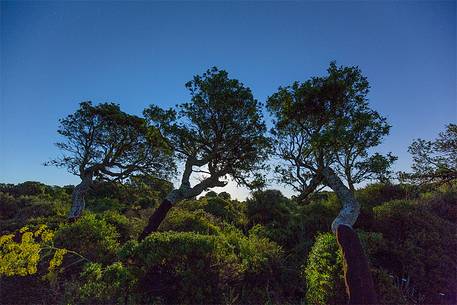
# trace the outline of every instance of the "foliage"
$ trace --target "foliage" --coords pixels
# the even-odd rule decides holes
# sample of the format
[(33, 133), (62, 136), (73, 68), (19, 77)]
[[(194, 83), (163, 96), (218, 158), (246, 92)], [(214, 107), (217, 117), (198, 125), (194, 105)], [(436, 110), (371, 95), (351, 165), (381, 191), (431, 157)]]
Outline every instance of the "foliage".
[(208, 214), (201, 210), (191, 211), (187, 211), (182, 209), (176, 208), (169, 213), (166, 218), (161, 224), (158, 231), (169, 231), (188, 232), (192, 232), (211, 235), (219, 233), (219, 228), (211, 220)]
[(429, 141), (421, 139), (417, 139), (410, 145), (408, 150), (412, 155), (413, 158), (412, 173), (401, 173), (401, 177), (406, 180), (410, 180), (421, 185), (434, 182), (439, 184), (451, 182), (457, 178), (457, 125), (451, 123), (446, 126), (446, 130), (444, 132), (440, 132), (438, 138), (433, 141)]
[(90, 213), (87, 213), (75, 222), (63, 225), (55, 232), (55, 241), (57, 246), (75, 251), (91, 261), (104, 263), (108, 263), (114, 259), (119, 245), (119, 234), (114, 226), (110, 224), (104, 219)]
[(457, 269), (457, 253), (453, 250), (457, 248), (456, 225), (434, 214), (429, 210), (414, 202), (401, 200), (395, 200), (374, 208), (375, 221), (373, 230), (383, 233), (388, 242), (388, 247), (383, 256), (385, 260), (383, 264), (384, 268), (400, 278), (409, 277), (411, 285), (423, 296), (426, 303), (435, 303), (443, 301), (440, 294), (444, 294), (451, 303), (456, 297), (455, 293), (457, 289), (456, 285), (457, 281), (456, 274), (448, 271)]
[(60, 120), (58, 133), (65, 138), (65, 142), (60, 142), (55, 145), (65, 153), (62, 157), (50, 161), (45, 164), (61, 167), (66, 167), (70, 173), (79, 176), (83, 176), (90, 172), (103, 180), (108, 179), (121, 180), (134, 173), (140, 173), (160, 175), (167, 177), (172, 172), (173, 164), (169, 158), (169, 153), (163, 140), (156, 130), (147, 127), (144, 119), (122, 112), (118, 104), (110, 103), (102, 103), (95, 106), (90, 102), (81, 102), (78, 111)]
[(266, 129), (262, 117), (260, 105), (254, 98), (251, 90), (235, 79), (230, 79), (226, 71), (213, 68), (200, 75), (196, 76), (186, 84), (186, 88), (191, 92), (191, 101), (179, 105), (177, 111), (173, 109), (164, 110), (156, 106), (152, 105), (143, 112), (145, 116), (153, 126), (157, 127), (166, 138), (170, 146), (180, 159), (184, 159), (186, 163), (182, 181), (188, 184), (194, 166), (201, 168), (195, 172), (203, 174), (205, 178), (193, 190), (192, 197), (211, 187), (226, 185), (218, 180), (230, 174), (238, 183), (250, 185), (257, 171), (263, 167), (263, 162), (267, 157), (268, 140), (265, 136)]
[(79, 304), (128, 304), (130, 291), (136, 283), (136, 279), (124, 265), (120, 262), (115, 262), (105, 267), (98, 263), (92, 263), (86, 264), (82, 273), (81, 274), (81, 284), (79, 288), (79, 297), (73, 300)]
[[(307, 303), (315, 305), (323, 305), (342, 304), (346, 303), (347, 297), (345, 290), (343, 274), (343, 258), (342, 253), (336, 241), (335, 235), (331, 233), (323, 233), (318, 235), (310, 253), (304, 273), (307, 283), (307, 292), (306, 297)], [(384, 271), (376, 269), (372, 269), (374, 284), (381, 304), (400, 304), (404, 303), (404, 298)], [(378, 266), (378, 258), (381, 252), (386, 246), (385, 242), (381, 234), (360, 231), (358, 234), (365, 252), (370, 262), (371, 267)]]
[(187, 232), (164, 232), (152, 233), (141, 243), (127, 243), (121, 251), (121, 257), (133, 263), (133, 272), (139, 276), (138, 289), (142, 291), (149, 291), (149, 295), (142, 295), (140, 299), (142, 302), (151, 297), (159, 298), (166, 303), (182, 303), (186, 304), (203, 303), (220, 303), (228, 293), (229, 284), (236, 289), (236, 294), (240, 300), (253, 301), (258, 297), (264, 297), (262, 290), (254, 296), (247, 292), (256, 291), (248, 287), (255, 288), (266, 284), (262, 277), (266, 275), (271, 276), (271, 266), (280, 254), (279, 248), (267, 240), (255, 237), (245, 238), (240, 232), (232, 231), (222, 235), (203, 235)]
[[(34, 231), (30, 231), (28, 227), (24, 227), (19, 231), (20, 237), (20, 242), (14, 242), (15, 234), (8, 234), (0, 237), (0, 275), (12, 276), (17, 275), (24, 276), (33, 274), (37, 272), (37, 266), (40, 259), (40, 251), (47, 246), (49, 247), (53, 238), (54, 232), (49, 230), (44, 224)], [(65, 249), (59, 249), (54, 256), (50, 264), (50, 269), (53, 269), (62, 263), (60, 257), (65, 253)]]
[(367, 97), (369, 90), (369, 83), (358, 67), (339, 67), (333, 61), (327, 70), (328, 75), (321, 77), (314, 77), (304, 82), (295, 82), (289, 86), (279, 88), (277, 92), (268, 98), (267, 107), (274, 120), (274, 126), (271, 131), (274, 137), (276, 150), (275, 154), (282, 162), (275, 167), (278, 181), (290, 187), (299, 194), (300, 200), (304, 199), (322, 183), (322, 170), (331, 166), (345, 178), (351, 190), (354, 190), (354, 184), (366, 179), (376, 176), (387, 176), (389, 167), (395, 158), (390, 155), (386, 158), (379, 155), (369, 156), (368, 149), (378, 145), (389, 132), (390, 127), (379, 113), (369, 108)]
[[(151, 241), (140, 243), (134, 242), (151, 212), (151, 208), (141, 209), (136, 198), (129, 205), (129, 194), (137, 192), (137, 188), (126, 182), (122, 184), (105, 183), (97, 185), (88, 197), (94, 208), (106, 200), (117, 200), (123, 207), (119, 209), (107, 206), (105, 210), (86, 211), (83, 217), (74, 223), (64, 223), (69, 204), (71, 188), (52, 187), (31, 183), (19, 186), (3, 185), (0, 197), (14, 205), (16, 211), (11, 217), (0, 219), (0, 227), (3, 231), (1, 240), (11, 238), (7, 243), (14, 245), (7, 259), (0, 259), (1, 263), (19, 258), (15, 269), (37, 266), (35, 274), (2, 276), (0, 296), (4, 303), (89, 304), (189, 303), (254, 304), (317, 304), (346, 299), (338, 247), (332, 234), (328, 233), (332, 219), (339, 209), (340, 203), (333, 191), (313, 193), (306, 205), (287, 198), (278, 191), (270, 190), (254, 192), (246, 202), (231, 200), (224, 194), (210, 193), (197, 199), (185, 200), (176, 204), (164, 220), (159, 232), (150, 235)], [(426, 192), (411, 185), (373, 184), (356, 191), (356, 196), (362, 205), (362, 213), (370, 213), (370, 219), (359, 219), (357, 227), (371, 232), (358, 231), (371, 265), (376, 289), (384, 303), (395, 304), (438, 303), (455, 304), (455, 279), (451, 278), (449, 270), (455, 267), (456, 228), (455, 223), (456, 192), (454, 187), (445, 185)], [(45, 243), (37, 236), (23, 248), (21, 238), (26, 232), (34, 232), (44, 223), (50, 232), (55, 231), (54, 238)], [(144, 200), (157, 200), (157, 194), (152, 187), (144, 195)], [(30, 245), (39, 244), (39, 260), (34, 260)], [(24, 224), (31, 228), (24, 233), (17, 232)]]

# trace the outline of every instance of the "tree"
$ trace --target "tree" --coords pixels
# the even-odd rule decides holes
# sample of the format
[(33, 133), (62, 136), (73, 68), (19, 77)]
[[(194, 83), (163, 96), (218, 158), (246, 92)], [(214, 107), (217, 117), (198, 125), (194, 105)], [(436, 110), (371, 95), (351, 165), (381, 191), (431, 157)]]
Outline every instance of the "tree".
[[(176, 110), (172, 109), (164, 110), (156, 106), (151, 106), (143, 112), (151, 124), (159, 129), (165, 137), (176, 156), (183, 164), (183, 171), (179, 188), (172, 191), (155, 211), (139, 239), (143, 239), (150, 233), (156, 230), (174, 203), (181, 200), (194, 197), (211, 188), (226, 186), (228, 176), (235, 180), (238, 184), (247, 186), (252, 188), (260, 186), (260, 177), (259, 173), (264, 167), (264, 162), (268, 156), (269, 140), (265, 135), (266, 129), (261, 112), (261, 104), (254, 99), (251, 90), (235, 79), (230, 79), (227, 72), (213, 67), (201, 76), (194, 76), (193, 80), (185, 84), (191, 95), (191, 101), (178, 106)], [(193, 173), (201, 175), (197, 184), (191, 187), (191, 177)]]
[(55, 145), (64, 152), (62, 156), (45, 163), (45, 165), (53, 165), (59, 167), (66, 167), (69, 172), (81, 178), (81, 183), (74, 188), (72, 195), (72, 206), (68, 216), (71, 221), (80, 216), (85, 206), (85, 196), (95, 179), (114, 181), (121, 181), (132, 175), (137, 174), (153, 175), (159, 178), (166, 178), (173, 174), (175, 166), (170, 151), (158, 130), (147, 126), (145, 119), (121, 111), (119, 105), (111, 103), (102, 103), (95, 106), (90, 102), (82, 102), (76, 112), (60, 120), (58, 132), (66, 140)]
[(390, 153), (386, 156), (377, 153), (372, 155), (368, 154), (369, 149), (379, 144), (384, 136), (389, 133), (390, 127), (379, 113), (369, 108), (367, 97), (369, 90), (369, 83), (357, 67), (337, 67), (335, 62), (331, 62), (327, 76), (319, 77), (314, 77), (302, 83), (296, 82), (289, 86), (279, 88), (277, 92), (268, 98), (267, 106), (274, 120), (274, 126), (272, 130), (276, 149), (275, 153), (281, 162), (275, 169), (278, 181), (291, 187), (299, 194), (298, 199), (302, 201), (319, 187), (324, 185), (323, 168), (331, 169), (346, 181), (350, 191), (354, 192), (354, 185), (368, 179), (380, 179), (387, 180), (391, 173), (390, 167), (397, 158)]
[[(275, 167), (280, 181), (291, 186), (300, 193), (299, 199), (303, 200), (321, 185), (330, 187), (335, 193), (342, 204), (341, 210), (331, 225), (332, 231), (337, 234), (340, 247), (343, 251), (347, 268), (345, 280), (351, 303), (375, 303), (376, 299), (366, 257), (352, 228), (360, 212), (360, 206), (353, 193), (355, 183), (360, 179), (368, 177), (371, 170), (375, 168), (378, 157), (368, 157), (368, 149), (379, 144), (383, 136), (387, 134), (390, 127), (377, 112), (369, 108), (367, 98), (369, 83), (357, 67), (337, 67), (333, 61), (328, 69), (328, 75), (323, 77), (314, 77), (302, 83), (296, 82), (287, 87), (280, 87), (278, 91), (268, 98), (267, 106), (274, 119), (274, 127), (272, 131), (275, 141), (276, 155), (286, 163)], [(345, 186), (339, 175), (346, 178), (349, 187)], [(361, 281), (372, 285), (360, 285)]]
[(421, 139), (417, 139), (410, 145), (408, 150), (412, 155), (413, 158), (412, 173), (400, 173), (400, 177), (405, 180), (409, 180), (413, 182), (422, 185), (429, 183), (434, 183), (443, 184), (457, 179), (457, 125), (451, 123), (446, 126), (446, 130), (444, 132), (440, 132), (438, 138), (433, 141), (428, 141)]

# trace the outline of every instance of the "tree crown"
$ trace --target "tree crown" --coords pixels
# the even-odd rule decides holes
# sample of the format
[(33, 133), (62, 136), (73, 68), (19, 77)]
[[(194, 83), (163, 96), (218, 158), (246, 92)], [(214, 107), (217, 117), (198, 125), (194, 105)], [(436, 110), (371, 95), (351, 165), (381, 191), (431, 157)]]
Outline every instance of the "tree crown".
[[(179, 158), (186, 160), (187, 167), (195, 166), (208, 168), (195, 171), (217, 178), (229, 175), (239, 183), (250, 185), (257, 171), (262, 168), (263, 162), (267, 157), (268, 139), (265, 135), (266, 128), (261, 113), (261, 105), (253, 96), (251, 90), (235, 79), (229, 78), (226, 71), (213, 68), (200, 75), (195, 76), (186, 85), (191, 95), (191, 101), (178, 105), (176, 109), (165, 110), (153, 105), (146, 109), (144, 113), (150, 123), (158, 128), (167, 139), (170, 146), (176, 153)], [(192, 170), (184, 173), (188, 180)]]
[(69, 172), (79, 176), (83, 176), (89, 173), (105, 180), (121, 180), (134, 173), (153, 174), (158, 177), (169, 177), (174, 171), (174, 164), (171, 158), (171, 151), (157, 129), (147, 126), (146, 121), (139, 117), (125, 113), (120, 108), (118, 104), (110, 103), (102, 103), (94, 106), (91, 101), (80, 103), (79, 109), (66, 117), (59, 120), (60, 124), (58, 132), (66, 140), (55, 144), (62, 150), (62, 156), (44, 164), (67, 168)]

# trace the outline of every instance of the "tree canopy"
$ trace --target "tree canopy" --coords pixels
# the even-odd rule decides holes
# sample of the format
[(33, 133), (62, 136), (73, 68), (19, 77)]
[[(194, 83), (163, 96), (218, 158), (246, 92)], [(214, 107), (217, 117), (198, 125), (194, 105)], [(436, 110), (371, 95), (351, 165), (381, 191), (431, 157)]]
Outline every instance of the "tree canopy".
[(179, 159), (184, 161), (184, 169), (181, 182), (190, 186), (190, 178), (192, 173), (201, 174), (201, 181), (194, 187), (196, 194), (205, 189), (217, 186), (224, 186), (227, 181), (222, 179), (228, 176), (232, 177), (237, 183), (249, 186), (255, 186), (257, 174), (263, 167), (268, 155), (269, 141), (265, 135), (266, 129), (261, 112), (261, 104), (254, 98), (250, 89), (235, 79), (229, 78), (227, 72), (214, 67), (200, 76), (196, 76), (185, 85), (191, 93), (191, 101), (178, 105), (176, 109), (162, 109), (158, 106), (152, 105), (144, 111), (144, 115), (152, 125), (158, 128), (167, 140), (168, 144)]
[[(165, 110), (153, 104), (143, 112), (151, 125), (159, 129), (178, 159), (183, 161), (184, 165), (180, 186), (169, 194), (150, 218), (148, 224), (139, 238), (141, 240), (158, 228), (173, 204), (181, 200), (192, 198), (213, 187), (221, 187), (227, 185), (229, 176), (240, 185), (245, 185), (252, 188), (260, 187), (263, 182), (260, 172), (265, 166), (264, 161), (268, 158), (269, 140), (265, 135), (266, 129), (261, 112), (261, 104), (254, 98), (250, 89), (237, 80), (229, 78), (227, 72), (214, 67), (200, 76), (196, 76), (185, 85), (191, 93), (191, 101), (178, 105), (176, 109)], [(191, 177), (194, 173), (199, 175), (197, 183), (191, 187)]]
[(413, 158), (412, 173), (401, 173), (401, 178), (421, 184), (432, 183), (445, 183), (457, 179), (457, 125), (451, 123), (446, 126), (446, 130), (439, 133), (438, 137), (434, 141), (429, 141), (422, 139), (417, 139), (410, 145), (408, 150), (412, 155)]
[(73, 200), (74, 204), (70, 214), (70, 218), (78, 217), (84, 207), (84, 197), (94, 178), (101, 180), (121, 181), (126, 178), (135, 174), (152, 175), (159, 178), (170, 178), (174, 173), (175, 165), (171, 156), (171, 152), (159, 132), (154, 128), (147, 125), (145, 119), (122, 112), (118, 104), (110, 103), (102, 103), (94, 106), (91, 102), (82, 102), (76, 112), (60, 120), (58, 133), (64, 137), (64, 142), (55, 143), (63, 155), (44, 164), (60, 167), (66, 167), (69, 172), (80, 177), (82, 181), (80, 185), (75, 188)]
[(379, 113), (369, 107), (367, 96), (369, 89), (369, 82), (358, 67), (339, 67), (333, 61), (327, 70), (328, 75), (320, 77), (313, 77), (301, 83), (297, 81), (289, 86), (279, 88), (277, 92), (268, 98), (267, 106), (274, 120), (274, 126), (272, 130), (276, 146), (275, 155), (283, 162), (276, 166), (275, 170), (279, 182), (291, 186), (303, 200), (322, 183), (322, 172), (324, 168), (330, 167), (344, 177), (353, 192), (354, 184), (371, 177), (387, 174), (389, 167), (395, 158), (391, 155), (384, 157), (378, 154), (369, 156), (368, 149), (379, 144), (384, 136), (388, 134), (390, 127)]

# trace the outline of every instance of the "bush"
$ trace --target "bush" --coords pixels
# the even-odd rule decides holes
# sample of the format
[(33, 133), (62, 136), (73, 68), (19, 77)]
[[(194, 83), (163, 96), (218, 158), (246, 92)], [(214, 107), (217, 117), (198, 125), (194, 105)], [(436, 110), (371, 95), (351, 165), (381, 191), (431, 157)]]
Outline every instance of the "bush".
[(90, 260), (96, 262), (101, 262), (106, 264), (112, 261), (115, 257), (116, 251), (119, 246), (118, 237), (119, 239), (119, 234), (114, 226), (110, 224), (108, 224), (106, 220), (98, 218), (93, 214), (86, 213), (74, 223), (62, 225), (56, 232), (55, 237), (55, 242), (57, 247), (68, 249), (78, 253)]
[[(345, 304), (347, 300), (344, 281), (343, 270), (343, 260), (342, 253), (336, 241), (336, 236), (332, 233), (322, 233), (318, 235), (309, 255), (307, 264), (304, 270), (304, 277), (306, 278), (307, 286), (306, 300), (308, 304), (319, 305)], [(389, 277), (386, 278), (386, 273), (376, 269), (372, 268), (372, 274), (376, 290), (381, 304), (403, 304), (404, 298), (395, 287)], [(377, 266), (380, 254), (385, 247), (385, 242), (380, 234), (368, 232), (359, 231), (358, 235), (371, 266)]]
[(290, 214), (289, 206), (291, 205), (291, 201), (282, 195), (281, 191), (273, 190), (269, 190), (265, 191), (258, 191), (253, 193), (251, 198), (249, 198), (245, 201), (247, 206), (246, 211), (248, 219), (248, 225), (252, 226), (256, 224), (267, 225), (273, 222), (277, 223), (279, 225), (283, 224), (287, 222), (287, 218)]
[(0, 192), (0, 219), (6, 219), (11, 218), (15, 216), (19, 209), (19, 208), (14, 197), (7, 193)]
[(119, 234), (119, 240), (122, 244), (131, 239), (136, 239), (142, 231), (146, 224), (146, 220), (135, 217), (126, 217), (125, 215), (121, 214), (116, 211), (107, 211), (99, 216), (110, 225), (114, 226)]
[(425, 208), (429, 212), (442, 218), (453, 223), (457, 223), (457, 191), (448, 191), (446, 192), (438, 192), (430, 194), (430, 196), (423, 198), (419, 201), (421, 207)]
[(206, 199), (206, 205), (204, 206), (204, 210), (209, 213), (229, 223), (241, 225), (243, 223), (242, 218), (243, 218), (240, 212), (236, 210), (232, 203), (229, 199), (223, 199), (220, 195), (224, 193), (220, 193), (218, 197), (211, 197)]
[(211, 215), (208, 214), (201, 210), (189, 211), (178, 208), (174, 208), (169, 212), (167, 216), (164, 220), (159, 227), (159, 231), (169, 231), (188, 232), (192, 232), (211, 235), (217, 234), (219, 233), (219, 229), (211, 219)]
[(388, 247), (383, 256), (383, 266), (397, 277), (410, 279), (410, 284), (424, 299), (424, 303), (441, 303), (445, 302), (456, 303), (457, 277), (456, 272), (449, 272), (457, 269), (457, 242), (456, 237), (457, 225), (435, 215), (421, 205), (415, 202), (397, 200), (389, 202), (375, 208), (374, 213), (376, 221), (374, 229), (382, 233), (388, 241)]
[(226, 231), (223, 235), (203, 235), (187, 232), (158, 232), (150, 234), (142, 243), (128, 242), (119, 253), (123, 260), (131, 262), (132, 273), (138, 274), (138, 284), (134, 290), (137, 294), (136, 299), (139, 303), (151, 302), (158, 299), (167, 304), (174, 303), (184, 304), (221, 303), (229, 297), (233, 297), (248, 303), (263, 303), (267, 300), (265, 283), (272, 278), (274, 270), (273, 265), (279, 260), (280, 250), (277, 246), (266, 239), (254, 237), (245, 237), (238, 230)]
[[(158, 232), (150, 234), (142, 243), (129, 242), (121, 251), (120, 256), (132, 262), (135, 274), (139, 274), (139, 281), (135, 291), (139, 292), (138, 301), (142, 303), (147, 303), (160, 298), (165, 304), (220, 303), (222, 296), (222, 285), (231, 279), (236, 278), (239, 272), (234, 268), (230, 268), (231, 264), (235, 267), (236, 256), (228, 254), (229, 249), (223, 246), (220, 239), (215, 236), (202, 235), (186, 232)], [(226, 273), (227, 278), (219, 275), (223, 265), (231, 271)]]
[(114, 262), (114, 263), (105, 267), (97, 263), (89, 263), (84, 266), (84, 269), (81, 275), (77, 297), (78, 298), (72, 297), (67, 298), (66, 302), (70, 303), (85, 304), (134, 304), (132, 297), (131, 290), (134, 286), (137, 280), (121, 262)]

